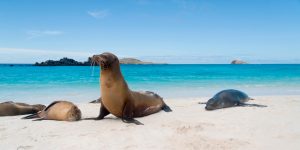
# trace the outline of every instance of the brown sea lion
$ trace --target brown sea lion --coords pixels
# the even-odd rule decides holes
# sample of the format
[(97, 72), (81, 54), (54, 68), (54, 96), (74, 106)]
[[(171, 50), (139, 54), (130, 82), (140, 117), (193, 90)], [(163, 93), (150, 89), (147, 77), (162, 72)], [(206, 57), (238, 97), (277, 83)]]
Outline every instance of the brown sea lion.
[(6, 102), (0, 103), (0, 116), (13, 116), (18, 115), (33, 114), (38, 112), (44, 109), (46, 106), (39, 104), (35, 105), (31, 105), (23, 103), (14, 102), (10, 101), (8, 101)]
[(40, 118), (36, 120), (49, 120), (66, 121), (77, 121), (81, 119), (81, 112), (79, 108), (77, 106), (70, 102), (66, 101), (54, 101), (43, 110), (35, 114), (27, 116), (21, 119), (25, 119)]
[(119, 59), (114, 54), (110, 53), (104, 53), (100, 55), (94, 55), (92, 60), (100, 65), (101, 69), (101, 78), (100, 76), (102, 98), (101, 102), (100, 113), (96, 119), (100, 120), (110, 113), (120, 118), (125, 122), (130, 123), (143, 124), (133, 118), (137, 117), (141, 117), (149, 115), (160, 111), (161, 110), (168, 112), (172, 111), (169, 106), (166, 105), (161, 97), (153, 92), (148, 91), (142, 92), (131, 91), (128, 86), (122, 75), (120, 68)]

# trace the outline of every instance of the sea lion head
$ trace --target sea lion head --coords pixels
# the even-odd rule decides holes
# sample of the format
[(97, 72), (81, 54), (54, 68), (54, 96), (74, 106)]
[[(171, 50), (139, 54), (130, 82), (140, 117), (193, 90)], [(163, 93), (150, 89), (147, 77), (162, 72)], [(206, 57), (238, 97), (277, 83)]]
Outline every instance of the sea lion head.
[(217, 100), (213, 98), (212, 98), (207, 101), (205, 109), (207, 110), (211, 110), (218, 109), (220, 105), (218, 100)]
[(104, 52), (106, 53), (103, 53), (99, 55), (94, 55), (92, 58), (93, 61), (100, 65), (100, 66), (102, 70), (108, 70), (106, 69), (112, 68), (110, 67), (114, 64), (118, 64), (119, 66), (119, 61), (117, 57), (118, 56), (116, 56), (113, 54), (108, 52)]

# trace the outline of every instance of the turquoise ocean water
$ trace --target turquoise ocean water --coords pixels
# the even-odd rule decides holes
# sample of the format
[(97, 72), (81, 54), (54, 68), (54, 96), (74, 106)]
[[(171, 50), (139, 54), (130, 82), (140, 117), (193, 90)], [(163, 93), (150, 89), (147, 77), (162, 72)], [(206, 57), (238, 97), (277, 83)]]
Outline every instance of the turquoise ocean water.
[[(300, 65), (295, 65), (121, 65), (122, 72), (130, 88), (134, 90), (148, 90), (156, 92), (165, 98), (181, 98), (208, 97), (212, 96), (217, 92), (221, 90), (231, 88), (243, 90), (251, 96), (268, 95), (300, 95)], [(99, 69), (97, 66), (93, 67), (86, 66), (64, 67), (48, 67), (24, 66), (18, 66), (0, 65), (0, 101), (4, 101), (9, 100), (36, 103), (48, 103), (54, 100), (65, 99), (76, 102), (85, 102), (96, 99), (100, 96), (99, 77)]]

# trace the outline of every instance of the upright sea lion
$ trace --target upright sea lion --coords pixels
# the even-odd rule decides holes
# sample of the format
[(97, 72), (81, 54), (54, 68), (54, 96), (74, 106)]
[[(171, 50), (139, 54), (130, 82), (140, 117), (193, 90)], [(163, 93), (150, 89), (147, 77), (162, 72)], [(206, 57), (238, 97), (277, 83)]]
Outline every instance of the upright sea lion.
[(79, 108), (77, 106), (70, 102), (66, 101), (54, 101), (43, 110), (35, 114), (27, 116), (21, 119), (25, 119), (40, 118), (36, 120), (50, 120), (67, 121), (77, 121), (81, 119), (81, 112)]
[(225, 90), (221, 91), (215, 95), (205, 103), (201, 103), (206, 105), (205, 109), (208, 110), (212, 110), (224, 108), (236, 106), (250, 106), (263, 107), (267, 107), (263, 105), (253, 104), (248, 104), (244, 103), (250, 100), (254, 100), (255, 99), (251, 98), (245, 93), (241, 91), (232, 89), (227, 89), (229, 90)]
[(92, 60), (100, 65), (101, 69), (100, 79), (101, 85), (101, 91), (102, 97), (100, 111), (99, 115), (96, 119), (100, 120), (110, 113), (120, 118), (125, 122), (130, 123), (143, 124), (133, 118), (137, 117), (141, 117), (149, 115), (160, 111), (161, 110), (168, 112), (172, 111), (169, 106), (166, 105), (161, 97), (153, 92), (145, 91), (147, 92), (141, 92), (131, 91), (128, 86), (121, 73), (119, 59), (114, 54), (110, 53), (105, 53), (93, 56)]
[(23, 103), (14, 102), (10, 101), (8, 101), (6, 102), (0, 103), (0, 116), (11, 116), (20, 115), (31, 114), (36, 113), (44, 109), (46, 106), (39, 104), (35, 105), (31, 105)]

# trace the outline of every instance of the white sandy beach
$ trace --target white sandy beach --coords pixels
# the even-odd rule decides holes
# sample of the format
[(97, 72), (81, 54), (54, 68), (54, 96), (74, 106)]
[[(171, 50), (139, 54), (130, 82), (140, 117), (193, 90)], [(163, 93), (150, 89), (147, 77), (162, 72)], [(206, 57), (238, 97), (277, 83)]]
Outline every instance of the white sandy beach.
[[(204, 106), (196, 103), (206, 101), (208, 98), (203, 98), (172, 100), (165, 100), (168, 105), (173, 109), (173, 112), (167, 113), (162, 111), (156, 114), (137, 119), (146, 125), (140, 126), (123, 123), (121, 120), (111, 115), (100, 121), (88, 120), (84, 120), (77, 122), (63, 122), (46, 120), (42, 121), (20, 120), (22, 116), (8, 117), (0, 117), (0, 150), (21, 149), (47, 149), (51, 150), (56, 149), (157, 149), (204, 149), (208, 150), (223, 149), (281, 149), (300, 149), (300, 95), (298, 96), (267, 96), (253, 97), (257, 100), (250, 102), (265, 105), (269, 106), (264, 108), (250, 107), (237, 107), (224, 109), (213, 111), (205, 111)], [(83, 114), (83, 118), (90, 117), (97, 117), (99, 109), (99, 104), (78, 103), (78, 105)]]

